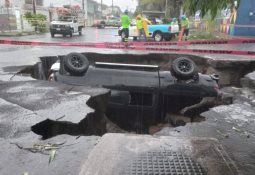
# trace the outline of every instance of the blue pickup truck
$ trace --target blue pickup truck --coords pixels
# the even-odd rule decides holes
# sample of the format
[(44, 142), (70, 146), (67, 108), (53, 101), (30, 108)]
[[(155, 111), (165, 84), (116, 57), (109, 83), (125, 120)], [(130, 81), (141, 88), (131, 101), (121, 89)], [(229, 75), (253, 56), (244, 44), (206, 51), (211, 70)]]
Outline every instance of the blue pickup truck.
[[(163, 40), (164, 39), (166, 41), (170, 41), (173, 37), (175, 35), (179, 33), (179, 25), (161, 24), (156, 24), (154, 25), (148, 25), (149, 36), (146, 37), (150, 38), (154, 38), (154, 40), (158, 42)], [(132, 24), (129, 28), (129, 36), (134, 38), (133, 39), (133, 40), (137, 40), (137, 38), (139, 35), (137, 30), (136, 25)], [(124, 38), (125, 36), (124, 32), (123, 31), (121, 26), (118, 31), (118, 35), (122, 37), (120, 38)]]

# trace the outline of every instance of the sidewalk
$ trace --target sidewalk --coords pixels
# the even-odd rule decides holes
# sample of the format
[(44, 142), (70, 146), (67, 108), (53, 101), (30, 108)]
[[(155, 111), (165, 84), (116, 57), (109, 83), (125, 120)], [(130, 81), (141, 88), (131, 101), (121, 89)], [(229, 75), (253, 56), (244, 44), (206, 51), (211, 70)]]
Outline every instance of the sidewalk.
[(32, 35), (36, 33), (34, 31), (28, 32), (19, 32), (15, 31), (11, 32), (13, 31), (9, 32), (4, 32), (0, 31), (0, 38), (2, 36), (6, 36), (4, 37), (9, 36), (21, 36)]

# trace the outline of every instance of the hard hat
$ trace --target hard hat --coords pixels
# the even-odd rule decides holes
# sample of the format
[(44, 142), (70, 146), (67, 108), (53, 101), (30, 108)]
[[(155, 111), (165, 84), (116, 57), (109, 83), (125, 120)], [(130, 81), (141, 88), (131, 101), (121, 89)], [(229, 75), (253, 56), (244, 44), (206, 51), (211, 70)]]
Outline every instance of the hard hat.
[(185, 20), (183, 19), (186, 19), (186, 17), (187, 16), (183, 15), (182, 14), (181, 19)]
[(127, 14), (128, 14), (128, 10), (125, 10), (124, 13)]
[(176, 18), (172, 18), (172, 21), (175, 22), (178, 20)]

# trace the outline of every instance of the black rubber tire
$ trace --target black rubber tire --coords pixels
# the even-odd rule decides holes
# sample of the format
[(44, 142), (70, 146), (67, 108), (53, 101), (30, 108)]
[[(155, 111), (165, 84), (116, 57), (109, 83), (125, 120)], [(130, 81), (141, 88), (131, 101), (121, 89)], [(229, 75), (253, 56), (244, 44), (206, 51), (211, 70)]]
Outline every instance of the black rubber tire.
[(73, 53), (70, 53), (64, 57), (64, 66), (67, 72), (68, 72), (72, 75), (77, 75), (81, 76), (85, 74), (89, 66), (89, 62), (87, 58), (83, 55), (79, 53), (71, 52)]
[(133, 37), (133, 41), (137, 41), (137, 37)]
[(83, 28), (79, 27), (78, 32), (79, 32), (79, 36), (82, 36), (82, 29)]
[(159, 42), (163, 40), (163, 34), (160, 32), (156, 32), (153, 37), (156, 42)]
[(170, 41), (171, 40), (173, 36), (171, 35), (166, 36), (164, 37), (165, 41)]
[(69, 34), (71, 38), (73, 35), (73, 30), (70, 30)]
[(105, 24), (101, 23), (100, 26), (101, 29), (104, 29), (105, 28)]
[(51, 36), (53, 39), (55, 34), (52, 32), (51, 33)]
[(170, 70), (173, 76), (174, 75), (177, 79), (184, 80), (185, 80), (193, 78), (198, 72), (197, 71), (197, 67), (195, 63), (190, 59), (185, 57), (181, 57), (176, 59), (172, 62), (172, 63), (171, 69)]
[(98, 26), (99, 29), (104, 29), (106, 25), (107, 24), (103, 21), (101, 22), (100, 23)]

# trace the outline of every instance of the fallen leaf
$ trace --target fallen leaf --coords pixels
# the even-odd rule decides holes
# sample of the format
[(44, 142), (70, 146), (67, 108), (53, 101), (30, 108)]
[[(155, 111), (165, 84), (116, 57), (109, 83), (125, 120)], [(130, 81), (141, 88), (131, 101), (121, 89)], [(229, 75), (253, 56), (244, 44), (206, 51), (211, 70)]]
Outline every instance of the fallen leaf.
[(241, 130), (234, 127), (232, 127), (232, 129), (238, 132), (243, 132)]
[(56, 151), (55, 149), (54, 149), (50, 151), (49, 164), (55, 159)]

